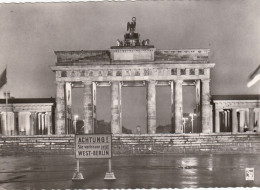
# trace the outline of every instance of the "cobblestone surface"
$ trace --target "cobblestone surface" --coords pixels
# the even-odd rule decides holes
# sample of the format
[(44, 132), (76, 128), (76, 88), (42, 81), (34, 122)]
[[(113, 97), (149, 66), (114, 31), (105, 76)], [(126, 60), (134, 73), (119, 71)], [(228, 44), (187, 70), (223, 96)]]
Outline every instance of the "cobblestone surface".
[[(191, 188), (206, 187), (250, 187), (255, 186), (260, 187), (260, 154), (201, 154), (197, 155), (193, 154), (157, 155), (129, 156), (121, 156), (113, 157), (112, 162), (112, 169), (117, 179), (114, 181), (105, 181), (104, 177), (108, 167), (108, 159), (100, 159), (96, 160), (92, 159), (84, 160), (80, 160), (80, 169), (85, 179), (80, 182), (73, 182), (71, 180), (76, 168), (76, 161), (72, 155), (40, 155), (26, 156), (18, 154), (14, 156), (0, 156), (0, 187), (7, 189), (72, 189), (95, 188), (183, 188), (187, 187)], [(254, 168), (255, 172), (255, 181), (245, 181), (245, 168)]]

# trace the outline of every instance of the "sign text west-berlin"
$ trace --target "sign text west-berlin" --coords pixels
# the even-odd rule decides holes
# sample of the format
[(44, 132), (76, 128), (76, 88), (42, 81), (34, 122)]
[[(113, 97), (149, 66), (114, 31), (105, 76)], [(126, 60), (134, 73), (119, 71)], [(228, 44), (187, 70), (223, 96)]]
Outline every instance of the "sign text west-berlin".
[(111, 134), (86, 134), (84, 135), (76, 135), (76, 140), (75, 138), (76, 146), (76, 158), (111, 158), (112, 153), (111, 152), (111, 143), (112, 137), (111, 139)]

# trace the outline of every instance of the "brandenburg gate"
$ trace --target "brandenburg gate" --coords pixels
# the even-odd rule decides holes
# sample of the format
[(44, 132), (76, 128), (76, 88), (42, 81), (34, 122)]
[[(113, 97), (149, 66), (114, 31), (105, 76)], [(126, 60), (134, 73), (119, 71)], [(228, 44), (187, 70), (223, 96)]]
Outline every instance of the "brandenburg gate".
[(156, 86), (171, 86), (172, 126), (172, 133), (183, 133), (182, 125), (183, 109), (183, 98), (182, 85), (194, 85), (196, 89), (196, 100), (197, 104), (196, 111), (200, 119), (200, 123), (202, 128), (202, 133), (209, 133), (213, 132), (212, 117), (212, 111), (210, 103), (210, 70), (215, 64), (209, 62), (209, 49), (203, 49), (165, 50), (157, 50), (154, 46), (149, 44), (149, 40), (140, 40), (140, 35), (135, 33), (136, 25), (136, 20), (134, 16), (132, 22), (128, 22), (127, 27), (127, 32), (124, 36), (124, 41), (117, 40), (117, 46), (113, 46), (107, 50), (75, 51), (56, 51), (57, 61), (51, 68), (56, 74), (56, 124), (56, 134), (64, 134), (68, 133), (67, 127), (72, 119), (71, 108), (71, 88), (78, 86), (84, 88), (84, 98), (83, 102), (84, 118), (84, 133), (95, 133), (96, 119), (96, 88), (100, 86), (110, 86), (111, 92), (111, 133), (116, 134), (122, 133), (121, 90), (123, 86), (144, 86), (147, 90), (147, 134), (154, 134), (156, 130)]

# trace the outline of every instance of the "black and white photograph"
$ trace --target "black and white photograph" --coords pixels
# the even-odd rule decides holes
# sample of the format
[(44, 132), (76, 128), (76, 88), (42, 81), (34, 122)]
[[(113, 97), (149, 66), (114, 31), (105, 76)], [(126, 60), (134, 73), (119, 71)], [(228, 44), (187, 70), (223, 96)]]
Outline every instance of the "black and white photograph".
[(33, 189), (145, 189), (260, 188), (260, 0), (193, 0), (79, 1), (64, 2), (38, 1), (18, 1), (0, 2), (0, 190)]

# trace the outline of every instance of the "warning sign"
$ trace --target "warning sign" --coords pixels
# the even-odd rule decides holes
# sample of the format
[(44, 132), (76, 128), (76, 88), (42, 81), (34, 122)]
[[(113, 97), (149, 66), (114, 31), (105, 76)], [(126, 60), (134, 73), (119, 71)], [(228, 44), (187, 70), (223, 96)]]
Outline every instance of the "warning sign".
[(245, 168), (245, 176), (246, 180), (254, 180), (254, 168)]
[(112, 135), (110, 134), (85, 134), (83, 135), (76, 135), (75, 138), (75, 156), (77, 159), (86, 158), (111, 158), (112, 156), (112, 145), (111, 147), (112, 141)]

